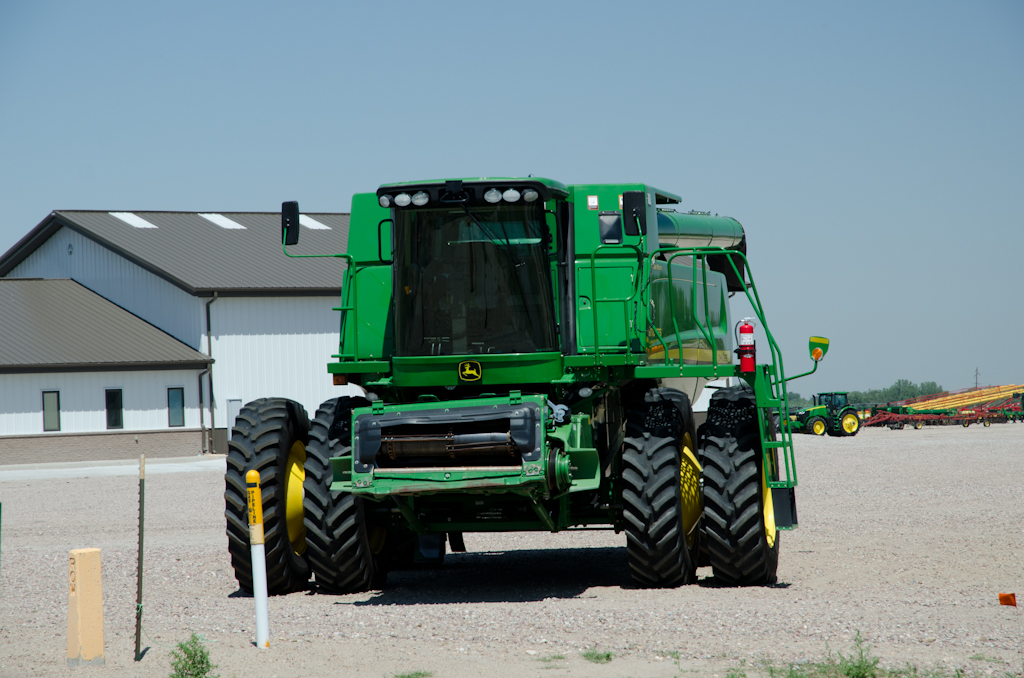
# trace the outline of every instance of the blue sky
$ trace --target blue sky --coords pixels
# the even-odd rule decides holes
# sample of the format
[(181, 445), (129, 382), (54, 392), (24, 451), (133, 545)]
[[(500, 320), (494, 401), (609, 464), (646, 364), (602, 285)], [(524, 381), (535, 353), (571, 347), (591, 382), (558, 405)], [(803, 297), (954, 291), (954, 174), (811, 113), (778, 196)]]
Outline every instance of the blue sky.
[(976, 367), (982, 383), (1024, 383), (1024, 362), (1015, 346), (1024, 335), (1021, 299), (1024, 240), (1024, 3), (1008, 2), (941, 3), (555, 3), (136, 3), (0, 3), (0, 252), (6, 250), (53, 209), (278, 210), (281, 200), (298, 199), (305, 211), (348, 211), (351, 195), (386, 182), (449, 176), (541, 174), (568, 183), (641, 180), (684, 196), (683, 207), (728, 214), (745, 225), (756, 282), (790, 374), (806, 367), (806, 336), (829, 335), (833, 347), (817, 374), (793, 385), (798, 392), (876, 388), (900, 378), (937, 381), (948, 389), (973, 385)]

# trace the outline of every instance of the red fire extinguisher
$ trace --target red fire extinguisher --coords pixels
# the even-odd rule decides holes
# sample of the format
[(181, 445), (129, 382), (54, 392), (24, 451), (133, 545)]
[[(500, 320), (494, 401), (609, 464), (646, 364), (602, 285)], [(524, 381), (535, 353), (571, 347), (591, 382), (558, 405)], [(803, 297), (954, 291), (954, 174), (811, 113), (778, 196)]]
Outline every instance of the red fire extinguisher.
[(756, 353), (755, 349), (754, 330), (752, 319), (748, 318), (744, 318), (739, 326), (738, 343), (738, 347), (736, 350), (740, 360), (740, 373), (753, 373), (755, 370), (755, 357)]

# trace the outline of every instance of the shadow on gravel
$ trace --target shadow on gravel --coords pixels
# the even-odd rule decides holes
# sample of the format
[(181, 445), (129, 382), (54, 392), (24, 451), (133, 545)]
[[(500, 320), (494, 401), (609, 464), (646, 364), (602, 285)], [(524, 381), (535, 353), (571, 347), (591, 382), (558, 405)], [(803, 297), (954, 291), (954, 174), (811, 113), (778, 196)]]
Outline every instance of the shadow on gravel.
[(632, 588), (625, 547), (597, 547), (593, 548), (520, 550), (505, 552), (494, 552), (447, 554), (442, 568), (413, 571), (394, 571), (389, 573), (385, 588), (368, 600), (349, 603), (358, 606), (415, 605), (432, 604), (492, 602), (530, 602), (553, 598), (575, 598), (592, 586), (612, 586)]
[[(697, 585), (703, 588), (736, 588), (728, 584), (722, 582), (713, 576), (709, 576), (698, 579)], [(788, 582), (777, 582), (777, 583), (764, 586), (762, 588), (785, 589), (789, 588), (792, 584)]]

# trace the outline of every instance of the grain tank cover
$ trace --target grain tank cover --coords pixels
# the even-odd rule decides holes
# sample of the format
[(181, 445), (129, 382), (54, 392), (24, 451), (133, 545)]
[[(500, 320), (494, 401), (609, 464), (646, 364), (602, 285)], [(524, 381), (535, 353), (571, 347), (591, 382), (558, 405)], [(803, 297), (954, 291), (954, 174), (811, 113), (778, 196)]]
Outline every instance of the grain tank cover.
[[(737, 221), (729, 217), (712, 216), (708, 213), (697, 212), (679, 213), (669, 210), (659, 210), (657, 218), (659, 246), (688, 248), (715, 247), (746, 254), (746, 244), (743, 226)], [(745, 289), (745, 267), (741, 256), (723, 253), (707, 255), (707, 263), (711, 269), (725, 275), (729, 292), (739, 292)]]
[(681, 213), (659, 210), (657, 219), (659, 243), (664, 246), (681, 247), (707, 247), (736, 248), (740, 246), (744, 238), (743, 227), (736, 220), (729, 217), (712, 216), (706, 213)]

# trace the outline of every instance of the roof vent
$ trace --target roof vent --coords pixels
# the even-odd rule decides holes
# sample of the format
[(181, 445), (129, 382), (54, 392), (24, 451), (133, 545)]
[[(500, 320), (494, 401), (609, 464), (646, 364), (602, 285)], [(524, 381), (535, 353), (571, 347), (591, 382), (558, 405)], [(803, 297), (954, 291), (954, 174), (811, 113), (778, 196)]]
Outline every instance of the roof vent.
[(110, 215), (136, 228), (156, 229), (158, 227), (135, 214), (130, 212), (109, 212)]
[(246, 227), (221, 214), (215, 213), (200, 213), (197, 215), (225, 229), (238, 230), (246, 230)]
[(332, 230), (330, 227), (304, 214), (300, 214), (299, 219), (300, 224), (311, 230)]

